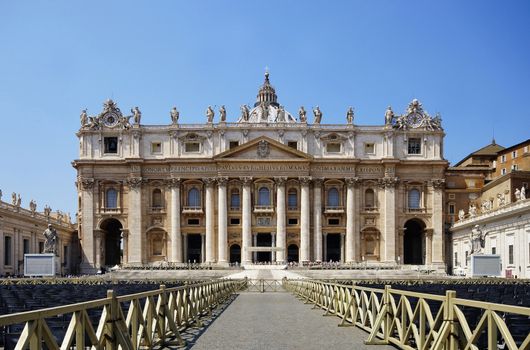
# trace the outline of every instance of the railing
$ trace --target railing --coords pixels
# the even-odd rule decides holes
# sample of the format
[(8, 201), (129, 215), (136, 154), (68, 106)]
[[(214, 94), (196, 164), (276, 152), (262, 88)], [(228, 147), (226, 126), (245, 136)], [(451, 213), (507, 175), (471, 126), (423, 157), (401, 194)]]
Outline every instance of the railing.
[(100, 210), (101, 213), (106, 214), (120, 214), (121, 212), (121, 208), (106, 208), (102, 207)]
[(344, 207), (342, 206), (325, 206), (325, 209), (324, 213), (331, 213), (329, 214), (338, 213), (344, 213)]
[(247, 292), (257, 292), (261, 293), (268, 292), (284, 292), (285, 290), (282, 284), (282, 280), (266, 279), (249, 279), (247, 282)]
[[(246, 280), (218, 280), (166, 289), (163, 285), (157, 290), (117, 297), (112, 290), (107, 291), (107, 298), (51, 308), (0, 316), (0, 327), (23, 324), (23, 329), (16, 345), (16, 349), (41, 349), (45, 344), (48, 349), (66, 349), (70, 348), (85, 349), (88, 345), (96, 348), (127, 349), (152, 348), (156, 346), (163, 347), (174, 344), (185, 345), (180, 333), (181, 330), (192, 325), (201, 326), (201, 316), (211, 313), (212, 309), (232, 294), (246, 287)], [(68, 317), (70, 320), (64, 336), (56, 339), (48, 323), (59, 316), (63, 318)], [(93, 323), (95, 314), (97, 323)]]
[(184, 206), (183, 209), (183, 213), (194, 214), (202, 214), (203, 210), (202, 211), (202, 206)]
[(259, 213), (257, 212), (261, 213), (266, 212), (266, 213), (270, 212), (274, 212), (274, 207), (270, 205), (255, 205), (254, 208), (254, 212)]
[[(496, 350), (504, 344), (506, 349), (514, 350), (530, 349), (530, 328), (527, 321), (526, 336), (518, 345), (504, 319), (509, 315), (530, 319), (530, 308), (490, 303), (456, 298), (456, 291), (447, 291), (445, 296), (391, 289), (389, 285), (382, 289), (344, 285), (311, 280), (284, 280), (283, 282), (285, 288), (307, 303), (311, 303), (325, 310), (325, 315), (335, 315), (341, 318), (340, 326), (355, 325), (369, 332), (366, 344), (391, 344), (403, 349), (451, 349), (485, 349)], [(464, 315), (470, 311), (480, 314), (478, 322), (469, 321)], [(481, 339), (487, 339), (486, 344), (479, 345)]]

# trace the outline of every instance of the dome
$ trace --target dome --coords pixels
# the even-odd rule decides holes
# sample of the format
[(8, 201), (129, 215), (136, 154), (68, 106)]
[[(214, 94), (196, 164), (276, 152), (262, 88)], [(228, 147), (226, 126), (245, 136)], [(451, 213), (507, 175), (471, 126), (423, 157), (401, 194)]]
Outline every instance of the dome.
[(265, 72), (265, 80), (258, 92), (256, 101), (253, 108), (248, 112), (248, 121), (245, 121), (242, 115), (237, 122), (262, 123), (279, 123), (283, 122), (288, 123), (295, 123), (296, 119), (292, 114), (286, 111), (277, 101), (277, 96), (274, 87), (270, 84), (269, 73)]

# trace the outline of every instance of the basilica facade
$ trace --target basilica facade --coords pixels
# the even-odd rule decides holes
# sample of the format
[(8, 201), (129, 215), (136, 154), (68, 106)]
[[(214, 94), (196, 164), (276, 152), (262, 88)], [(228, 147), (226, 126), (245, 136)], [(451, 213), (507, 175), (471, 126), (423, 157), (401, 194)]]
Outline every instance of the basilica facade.
[(352, 109), (347, 110), (344, 124), (325, 124), (322, 111), (317, 107), (307, 113), (302, 106), (295, 116), (278, 103), (277, 95), (266, 74), (253, 108), (242, 106), (238, 121), (228, 122), (224, 105), (217, 112), (209, 106), (203, 124), (180, 124), (178, 109), (172, 108), (167, 125), (147, 125), (142, 123), (141, 111), (136, 106), (127, 117), (112, 100), (105, 101), (101, 114), (89, 116), (83, 111), (79, 130), (80, 154), (73, 164), (77, 171), (79, 233), (83, 254), (81, 271), (92, 272), (104, 266), (129, 265), (200, 263), (223, 266), (235, 264), (339, 261), (345, 264), (429, 265), (444, 270), (443, 208), (444, 174), (448, 162), (443, 158), (444, 134), (439, 116), (431, 117), (418, 100), (413, 100), (402, 115), (395, 114), (389, 106), (381, 118), (382, 124), (371, 126), (358, 125)]

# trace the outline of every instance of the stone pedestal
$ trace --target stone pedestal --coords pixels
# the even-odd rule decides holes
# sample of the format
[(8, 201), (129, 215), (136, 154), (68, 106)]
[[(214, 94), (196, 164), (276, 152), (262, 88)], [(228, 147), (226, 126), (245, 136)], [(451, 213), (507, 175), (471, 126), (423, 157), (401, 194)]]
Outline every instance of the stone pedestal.
[(61, 275), (61, 262), (59, 257), (52, 253), (44, 253), (40, 254), (24, 254), (24, 276), (29, 277), (48, 276), (52, 276)]

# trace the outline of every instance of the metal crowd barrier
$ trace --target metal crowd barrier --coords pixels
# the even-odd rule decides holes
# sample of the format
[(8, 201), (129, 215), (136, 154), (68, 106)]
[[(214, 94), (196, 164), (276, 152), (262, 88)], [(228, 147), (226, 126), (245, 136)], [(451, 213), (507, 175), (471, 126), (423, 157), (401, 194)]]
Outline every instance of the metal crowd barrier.
[[(491, 303), (457, 298), (455, 291), (446, 291), (445, 296), (398, 290), (393, 289), (386, 285), (384, 289), (379, 289), (310, 280), (285, 280), (283, 282), (285, 288), (307, 303), (313, 304), (325, 310), (325, 315), (335, 315), (341, 318), (340, 326), (356, 326), (370, 332), (365, 344), (391, 344), (403, 349), (447, 349), (451, 350), (462, 349), (483, 349), (487, 346), (489, 350), (504, 349), (516, 350), (530, 349), (530, 308)], [(519, 345), (515, 342), (512, 332), (505, 322), (507, 315), (516, 315), (528, 319), (525, 337)], [(471, 309), (481, 316), (476, 324), (467, 319), (465, 315)], [(487, 336), (486, 345), (482, 345), (478, 340)]]
[[(106, 298), (74, 304), (51, 308), (0, 316), (0, 327), (22, 324), (23, 328), (15, 349), (40, 349), (46, 346), (49, 350), (74, 348), (83, 350), (87, 347), (115, 349), (131, 349), (162, 347), (174, 344), (185, 345), (180, 332), (191, 325), (201, 326), (201, 316), (210, 314), (213, 309), (232, 294), (246, 287), (246, 280), (216, 280), (212, 281), (166, 289), (162, 284), (158, 290), (117, 297), (112, 290), (108, 290)], [(63, 338), (58, 340), (53, 332), (53, 320), (59, 317), (69, 317), (70, 321)]]
[(282, 280), (266, 279), (247, 279), (247, 292), (257, 292), (261, 293), (268, 292), (284, 292), (285, 290), (282, 284)]

